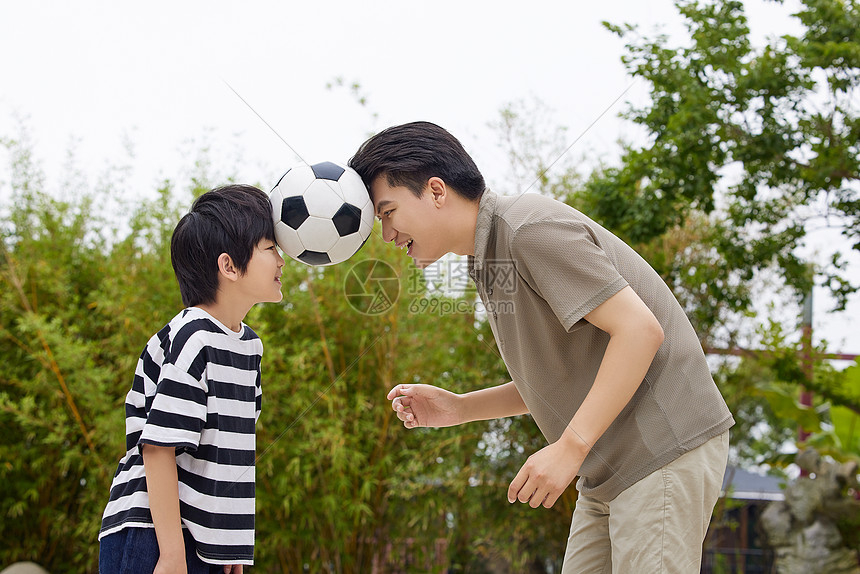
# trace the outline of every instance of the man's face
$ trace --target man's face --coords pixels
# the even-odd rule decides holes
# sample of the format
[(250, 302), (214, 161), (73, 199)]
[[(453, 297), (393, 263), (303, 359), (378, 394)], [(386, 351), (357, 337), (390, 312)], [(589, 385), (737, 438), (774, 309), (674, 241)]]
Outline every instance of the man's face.
[(383, 239), (387, 242), (394, 242), (395, 246), (407, 249), (407, 254), (414, 260), (416, 267), (425, 268), (450, 251), (445, 245), (445, 234), (442, 230), (441, 209), (439, 202), (435, 200), (429, 185), (424, 190), (420, 198), (405, 186), (390, 186), (385, 175), (380, 175), (371, 183), (371, 192), (377, 217), (381, 220)]

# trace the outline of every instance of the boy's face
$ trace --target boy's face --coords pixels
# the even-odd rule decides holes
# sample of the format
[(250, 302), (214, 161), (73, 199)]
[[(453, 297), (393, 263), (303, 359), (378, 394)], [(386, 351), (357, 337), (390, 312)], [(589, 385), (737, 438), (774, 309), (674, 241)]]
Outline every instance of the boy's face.
[(256, 246), (244, 274), (240, 279), (242, 289), (254, 303), (263, 302), (279, 302), (282, 298), (280, 278), (284, 261), (277, 248), (275, 243), (267, 239), (263, 239)]
[(382, 224), (382, 235), (385, 242), (394, 242), (396, 247), (405, 248), (417, 267), (423, 269), (449, 252), (445, 244), (445, 233), (440, 231), (442, 226), (440, 205), (435, 200), (429, 185), (424, 190), (420, 198), (405, 186), (390, 186), (385, 175), (380, 175), (371, 183), (371, 194), (373, 198), (375, 211)]

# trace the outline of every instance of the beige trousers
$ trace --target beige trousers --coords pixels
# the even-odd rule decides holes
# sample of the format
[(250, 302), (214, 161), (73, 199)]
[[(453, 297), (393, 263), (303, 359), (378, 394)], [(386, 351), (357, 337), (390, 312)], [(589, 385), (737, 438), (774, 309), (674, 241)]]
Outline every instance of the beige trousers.
[(580, 494), (575, 508), (561, 574), (691, 574), (700, 572), (702, 546), (714, 507), (719, 497), (728, 457), (729, 435), (726, 431), (632, 485), (608, 504)]

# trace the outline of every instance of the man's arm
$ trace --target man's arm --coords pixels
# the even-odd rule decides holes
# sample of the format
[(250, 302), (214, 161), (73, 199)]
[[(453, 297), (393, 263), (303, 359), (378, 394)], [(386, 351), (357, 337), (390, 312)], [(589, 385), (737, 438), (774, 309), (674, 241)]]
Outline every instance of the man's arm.
[(562, 437), (587, 453), (629, 402), (643, 380), (664, 338), (662, 327), (649, 309), (629, 285), (586, 316), (585, 319), (611, 336), (592, 388), (575, 414)]
[(643, 380), (664, 337), (663, 330), (651, 311), (628, 285), (585, 317), (589, 322), (609, 334), (610, 339), (592, 387), (559, 440), (532, 455), (509, 486), (508, 501), (529, 502), (533, 508), (542, 505), (550, 507), (573, 480), (588, 452), (629, 402)]
[(524, 414), (529, 412), (513, 382), (474, 391), (460, 395), (462, 423), (469, 422), (502, 418)]
[(175, 448), (144, 444), (142, 449), (149, 502), (160, 553), (159, 559), (155, 572), (186, 572), (184, 539), (181, 529), (181, 522), (179, 506), (178, 483)]
[(452, 426), (474, 421), (505, 417), (529, 413), (513, 382), (504, 384), (460, 395), (435, 386), (423, 384), (404, 384), (398, 385), (389, 391), (387, 398), (392, 401), (392, 407), (406, 428)]

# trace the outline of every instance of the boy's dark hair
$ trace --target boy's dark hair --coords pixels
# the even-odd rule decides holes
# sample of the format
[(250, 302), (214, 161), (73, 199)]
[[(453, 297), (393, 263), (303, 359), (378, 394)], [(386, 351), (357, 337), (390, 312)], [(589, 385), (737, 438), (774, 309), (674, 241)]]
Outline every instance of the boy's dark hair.
[(203, 194), (195, 200), (189, 213), (182, 217), (176, 226), (171, 238), (171, 261), (179, 285), (183, 303), (187, 307), (215, 302), (219, 283), (218, 257), (223, 253), (228, 254), (239, 272), (244, 273), (258, 243), (264, 239), (275, 240), (271, 203), (266, 193), (254, 186), (235, 184), (217, 188)]
[(473, 160), (455, 137), (438, 125), (421, 121), (390, 127), (375, 135), (362, 144), (357, 152), (349, 161), (349, 166), (356, 170), (368, 188), (377, 177), (384, 174), (390, 186), (406, 186), (419, 198), (430, 177), (439, 177), (463, 197), (473, 201), (479, 199), (485, 190), (484, 179)]

